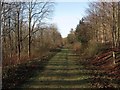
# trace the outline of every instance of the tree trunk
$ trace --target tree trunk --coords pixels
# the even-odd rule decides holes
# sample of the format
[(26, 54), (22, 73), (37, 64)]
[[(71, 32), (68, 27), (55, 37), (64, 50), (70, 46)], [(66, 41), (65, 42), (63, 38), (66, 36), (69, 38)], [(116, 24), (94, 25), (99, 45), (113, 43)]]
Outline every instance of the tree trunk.
[(120, 48), (120, 0), (118, 3), (118, 48)]
[(112, 42), (113, 54), (112, 52), (113, 60), (113, 64), (115, 64), (115, 53), (114, 49), (116, 48), (116, 40), (114, 39), (116, 39), (115, 35), (116, 37), (115, 33), (116, 34), (115, 21), (115, 3), (114, 2), (112, 3), (113, 5), (112, 9), (113, 7), (113, 22), (112, 35)]
[(1, 18), (2, 14), (1, 15), (2, 11), (2, 2), (0, 0), (0, 67), (2, 64), (2, 37), (1, 24), (1, 20), (2, 22)]
[[(10, 53), (10, 58), (12, 58), (12, 44), (11, 40), (12, 42), (11, 35), (11, 31), (9, 33), (9, 39), (10, 45), (9, 43)], [(10, 26), (10, 16), (9, 19), (9, 30), (11, 30)], [(9, 63), (11, 63), (11, 60), (9, 60)]]
[(30, 6), (31, 2), (30, 1), (29, 8), (29, 31), (28, 44), (28, 56), (30, 60), (31, 58), (31, 4)]
[(17, 14), (17, 29), (18, 41), (18, 59), (17, 63), (20, 63), (20, 30), (19, 23), (20, 25), (19, 20), (20, 11), (18, 9)]

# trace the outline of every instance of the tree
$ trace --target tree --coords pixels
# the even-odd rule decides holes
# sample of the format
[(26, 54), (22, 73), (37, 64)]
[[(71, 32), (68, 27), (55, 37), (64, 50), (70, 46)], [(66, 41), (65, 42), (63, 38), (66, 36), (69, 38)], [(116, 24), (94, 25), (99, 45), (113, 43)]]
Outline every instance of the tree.
[(67, 40), (68, 38), (68, 43), (72, 44), (76, 41), (76, 37), (74, 32), (72, 28), (69, 35), (68, 33)]
[[(37, 50), (42, 53), (42, 52), (40, 49), (44, 47), (44, 48), (48, 45), (44, 54), (49, 51), (49, 48), (52, 42), (50, 42), (46, 40), (47, 36), (51, 37), (52, 35), (48, 34), (52, 32), (52, 30), (50, 30), (50, 26), (46, 26), (48, 25), (44, 23), (47, 21), (45, 20), (50, 18), (53, 10), (54, 3), (52, 2), (39, 2), (36, 1), (32, 2), (10, 2), (8, 3), (4, 2), (0, 3), (2, 4), (1, 12), (2, 12), (1, 24), (2, 23), (1, 27), (2, 29), (2, 42), (3, 52), (4, 65), (11, 65), (20, 63), (25, 60), (31, 59), (38, 56), (42, 56), (39, 52), (36, 56), (35, 54), (38, 52)], [(56, 30), (55, 32), (55, 37), (60, 36)], [(58, 42), (54, 37), (55, 44), (54, 45), (56, 46)], [(42, 42), (38, 42), (39, 37), (41, 37)], [(52, 38), (49, 40), (52, 41)], [(42, 45), (40, 48), (39, 45)], [(49, 42), (50, 44), (50, 45), (48, 44)], [(28, 58), (26, 57), (27, 55), (28, 57)], [(38, 27), (39, 25), (39, 29)], [(61, 41), (61, 38), (60, 39)], [(32, 49), (33, 48), (35, 49)]]
[[(28, 23), (29, 27), (28, 25), (29, 29), (28, 40), (29, 43), (28, 46), (28, 55), (30, 59), (31, 53), (31, 41), (32, 35), (34, 31), (33, 32), (34, 28), (34, 27), (39, 20), (40, 23), (43, 19), (47, 18), (47, 16), (51, 13), (52, 9), (51, 8), (52, 2), (29, 2), (27, 6), (28, 8)], [(33, 19), (33, 23), (32, 25), (32, 21)]]
[(120, 9), (119, 11), (120, 7), (119, 2), (93, 2), (89, 4), (89, 8), (87, 10), (88, 15), (86, 17), (85, 16), (83, 21), (83, 18), (77, 26), (76, 29), (76, 35), (79, 41), (83, 43), (86, 42), (93, 40), (95, 41), (95, 43), (102, 45), (107, 45), (107, 50), (108, 48), (111, 49), (112, 47), (113, 53), (113, 62), (115, 65), (115, 49), (119, 48), (119, 41), (120, 43), (119, 39), (120, 35), (119, 36), (120, 29), (119, 31), (120, 25)]
[(90, 39), (89, 25), (90, 24), (86, 21), (84, 21), (86, 20), (82, 18), (82, 21), (81, 19), (78, 25), (77, 25), (75, 33), (77, 37), (78, 40), (83, 44), (87, 43)]

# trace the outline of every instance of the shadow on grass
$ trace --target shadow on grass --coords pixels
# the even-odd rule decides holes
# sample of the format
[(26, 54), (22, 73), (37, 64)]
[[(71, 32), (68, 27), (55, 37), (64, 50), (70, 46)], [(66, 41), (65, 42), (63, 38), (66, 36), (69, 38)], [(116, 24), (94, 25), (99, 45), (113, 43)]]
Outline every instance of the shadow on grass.
[(7, 89), (16, 88), (20, 86), (22, 85), (20, 84), (24, 84), (26, 80), (32, 77), (35, 77), (39, 71), (39, 73), (40, 73), (44, 71), (44, 69), (48, 62), (58, 51), (54, 52), (56, 51), (50, 53), (52, 54), (47, 57), (42, 58), (41, 60), (36, 60), (31, 62), (23, 63), (25, 64), (20, 64), (15, 67), (9, 68), (4, 74), (3, 72), (2, 81), (2, 89)]
[[(71, 86), (78, 85), (84, 85), (92, 82), (92, 78), (87, 78), (89, 79), (75, 80), (70, 81), (68, 80), (43, 80), (45, 81), (37, 80), (33, 81), (32, 84), (34, 86), (39, 86), (39, 87), (43, 85), (45, 86), (52, 85), (59, 86), (63, 86), (63, 87), (67, 85)], [(26, 82), (26, 83), (30, 83), (28, 82), (30, 81)]]

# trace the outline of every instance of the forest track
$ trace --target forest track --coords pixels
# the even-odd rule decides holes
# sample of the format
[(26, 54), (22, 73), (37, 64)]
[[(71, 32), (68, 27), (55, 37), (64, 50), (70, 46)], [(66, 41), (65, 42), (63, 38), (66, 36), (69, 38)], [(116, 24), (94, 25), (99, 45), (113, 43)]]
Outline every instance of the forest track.
[(77, 55), (73, 53), (72, 54), (72, 50), (64, 49), (62, 49), (61, 52), (57, 53), (51, 60), (50, 59), (47, 65), (46, 64), (44, 71), (39, 73), (38, 71), (37, 74), (37, 75), (32, 77), (28, 80), (24, 81), (26, 82), (19, 87), (22, 88), (90, 88), (91, 86), (91, 78), (90, 80), (91, 75), (88, 73), (90, 73), (89, 71), (84, 69), (84, 66), (79, 63), (78, 59), (79, 59), (78, 55)]
[(113, 87), (118, 87), (118, 81), (114, 80), (111, 80), (111, 78), (106, 78), (108, 77), (101, 69), (100, 71), (95, 69), (94, 71), (92, 67), (91, 69), (90, 67), (92, 66), (87, 65), (89, 67), (89, 68), (86, 68), (86, 64), (85, 66), (83, 63), (82, 65), (83, 60), (80, 60), (79, 56), (73, 53), (73, 51), (68, 49), (62, 49), (60, 53), (59, 51), (52, 59), (50, 59), (42, 72), (36, 72), (36, 75), (35, 75), (27, 80), (21, 85), (17, 88), (22, 88), (20, 89), (27, 88), (67, 88), (71, 89), (80, 88), (100, 88), (108, 86)]

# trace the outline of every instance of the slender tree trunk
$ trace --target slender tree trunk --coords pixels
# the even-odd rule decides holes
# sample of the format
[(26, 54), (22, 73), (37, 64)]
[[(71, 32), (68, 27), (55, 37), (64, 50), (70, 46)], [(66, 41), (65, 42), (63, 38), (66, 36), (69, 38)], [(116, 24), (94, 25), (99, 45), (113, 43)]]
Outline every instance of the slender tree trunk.
[(20, 25), (19, 21), (19, 17), (20, 13), (18, 9), (17, 14), (17, 29), (18, 41), (18, 59), (17, 63), (20, 63), (20, 30), (19, 23)]
[(20, 26), (20, 48), (22, 52), (23, 47), (22, 34), (23, 34), (22, 31), (22, 27), (23, 23), (21, 19)]
[(30, 6), (31, 2), (30, 1), (29, 8), (29, 31), (28, 44), (28, 56), (30, 60), (31, 58), (31, 4)]
[[(11, 34), (11, 30), (9, 33), (9, 39), (10, 45), (9, 43), (10, 53), (10, 58), (13, 58), (12, 57), (12, 43)], [(9, 19), (9, 31), (11, 29), (10, 26), (10, 16)], [(11, 63), (11, 59), (9, 61), (9, 63)]]
[[(95, 30), (95, 37), (96, 35), (95, 39), (96, 37), (96, 42), (98, 42), (98, 31), (97, 26)], [(97, 21), (97, 13), (95, 16), (96, 21), (95, 19), (96, 26), (97, 24), (98, 24)]]
[(15, 29), (15, 51), (16, 55), (18, 52), (17, 47), (18, 49), (17, 45), (18, 46), (17, 40), (18, 42), (17, 37), (17, 27), (18, 29), (17, 24), (17, 20), (15, 16), (15, 23), (14, 23), (16, 31)]
[[(7, 45), (6, 45), (6, 36), (4, 36), (5, 35), (5, 14), (3, 14), (3, 27), (1, 26), (1, 29), (3, 29), (1, 30), (3, 37), (1, 37), (1, 40), (2, 40), (2, 38), (3, 38), (3, 43), (1, 43), (2, 47), (1, 49), (3, 49), (2, 55), (3, 54), (3, 60), (5, 60), (6, 57), (8, 56), (4, 54), (6, 53), (7, 50)], [(4, 13), (5, 12), (4, 7), (2, 13)], [(0, 18), (2, 17), (2, 14)], [(1, 8), (0, 8), (1, 9)], [(1, 22), (0, 23), (1, 23)], [(3, 44), (3, 45), (2, 44)]]
[(120, 0), (118, 3), (118, 48), (120, 48)]
[[(116, 35), (115, 31), (116, 27), (115, 29), (115, 3), (113, 1), (113, 22), (112, 35), (112, 40), (113, 38), (112, 42), (113, 44), (112, 45), (113, 49), (117, 48), (116, 47), (116, 44), (115, 37), (116, 39), (115, 35), (116, 37), (115, 33)], [(113, 56), (113, 64), (115, 64), (115, 52), (114, 49), (112, 54)]]
[(41, 37), (41, 48), (43, 45), (43, 30), (41, 28), (41, 35), (40, 33)]
[(2, 29), (1, 25), (2, 19), (1, 21), (2, 13), (1, 15), (2, 11), (2, 2), (0, 0), (0, 67), (2, 64), (2, 31), (1, 27)]

